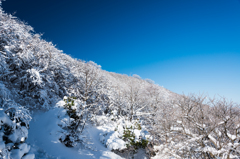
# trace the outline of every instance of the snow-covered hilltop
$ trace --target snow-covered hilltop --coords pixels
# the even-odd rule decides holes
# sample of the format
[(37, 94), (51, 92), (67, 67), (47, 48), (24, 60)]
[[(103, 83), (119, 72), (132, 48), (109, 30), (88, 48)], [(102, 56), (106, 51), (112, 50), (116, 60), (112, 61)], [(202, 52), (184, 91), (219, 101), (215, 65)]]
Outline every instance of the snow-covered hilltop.
[(148, 79), (144, 80), (137, 75), (129, 76), (105, 71), (98, 65), (91, 61), (87, 62), (73, 58), (59, 50), (50, 42), (41, 39), (41, 35), (34, 33), (33, 28), (11, 15), (7, 14), (0, 7), (0, 122), (0, 158), (7, 159), (13, 159), (78, 158), (152, 158), (218, 158), (239, 158), (239, 138), (239, 113), (239, 106), (224, 100), (218, 101), (210, 100), (206, 103), (206, 98), (195, 96), (180, 96), (156, 84)]

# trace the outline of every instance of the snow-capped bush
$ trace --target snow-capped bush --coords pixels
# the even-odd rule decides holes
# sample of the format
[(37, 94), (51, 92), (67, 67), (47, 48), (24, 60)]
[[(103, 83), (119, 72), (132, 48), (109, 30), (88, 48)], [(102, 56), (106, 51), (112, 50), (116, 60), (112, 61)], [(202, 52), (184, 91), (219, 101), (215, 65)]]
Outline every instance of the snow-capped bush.
[(28, 128), (31, 117), (28, 111), (19, 105), (18, 105), (12, 101), (8, 100), (10, 101), (4, 101), (0, 109), (0, 124), (1, 128), (0, 133), (0, 154), (2, 158), (7, 158), (10, 156), (15, 159), (20, 159), (26, 154), (27, 154), (30, 149), (30, 146), (25, 143), (24, 143), (26, 139), (28, 136)]
[(63, 102), (64, 100), (64, 104), (62, 106), (63, 109), (59, 115), (59, 117), (61, 121), (59, 124), (59, 125), (62, 129), (62, 134), (59, 140), (68, 147), (73, 147), (77, 146), (77, 144), (82, 142), (81, 137), (80, 137), (83, 132), (84, 128), (89, 116), (88, 112), (88, 108), (86, 106), (85, 102), (83, 102), (75, 97), (64, 97)]
[(30, 123), (31, 117), (29, 111), (20, 105), (15, 102), (14, 99), (16, 96), (16, 94), (12, 93), (5, 85), (3, 82), (0, 82), (0, 155), (2, 158), (6, 158), (10, 157), (17, 158), (21, 159), (23, 156), (27, 154), (30, 148), (30, 146), (25, 143), (24, 143), (28, 135), (29, 121)]
[[(149, 140), (151, 140), (151, 137), (149, 133), (145, 128), (146, 127), (142, 127), (138, 120), (135, 120), (131, 122), (122, 118), (120, 119), (115, 121), (111, 123), (112, 122), (110, 122), (101, 128), (103, 129), (107, 129), (106, 133), (101, 133), (100, 136), (100, 141), (104, 144), (111, 150), (120, 150), (129, 149), (133, 148), (134, 150), (140, 148), (145, 148), (147, 145)], [(112, 117), (110, 117), (111, 119), (112, 121)]]

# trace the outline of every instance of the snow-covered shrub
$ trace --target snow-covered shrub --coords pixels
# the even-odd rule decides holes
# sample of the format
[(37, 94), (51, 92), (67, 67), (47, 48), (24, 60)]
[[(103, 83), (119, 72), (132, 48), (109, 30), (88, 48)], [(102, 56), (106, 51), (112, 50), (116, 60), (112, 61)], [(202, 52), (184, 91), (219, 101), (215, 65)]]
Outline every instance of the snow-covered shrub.
[(89, 114), (88, 113), (85, 102), (83, 102), (75, 97), (64, 97), (63, 101), (66, 103), (63, 106), (63, 107), (65, 111), (62, 112), (61, 118), (61, 122), (59, 125), (63, 128), (62, 135), (59, 140), (68, 147), (73, 147), (77, 146), (78, 143), (82, 142), (80, 138), (81, 135), (85, 127), (85, 125), (88, 119)]
[[(26, 155), (30, 149), (30, 146), (25, 143), (24, 143), (27, 137), (28, 137), (28, 133), (29, 123), (31, 119), (31, 117), (28, 111), (24, 108), (10, 100), (6, 100), (8, 101), (3, 101), (3, 104), (1, 105), (0, 112), (0, 127), (1, 125), (0, 134), (0, 150), (1, 148), (0, 154), (2, 158), (7, 158), (11, 156), (13, 158), (20, 159)], [(34, 159), (34, 155), (30, 155), (33, 157)]]
[[(150, 134), (149, 133), (145, 128), (145, 127), (140, 124), (138, 120), (133, 120), (133, 122), (128, 122), (130, 121), (123, 119), (125, 118), (120, 118), (120, 119), (108, 124), (104, 126), (103, 125), (103, 129), (109, 130), (105, 132), (100, 134), (100, 141), (108, 147), (109, 149), (114, 150), (126, 150), (131, 149), (135, 150), (139, 148), (144, 148), (147, 146), (148, 142), (151, 138)], [(108, 125), (110, 125), (110, 129)]]
[(122, 134), (122, 139), (127, 142), (126, 146), (129, 147), (134, 147), (136, 149), (140, 148), (144, 148), (148, 145), (149, 139), (147, 136), (149, 136), (147, 131), (142, 131), (142, 128), (139, 122), (138, 124), (138, 121), (133, 121), (134, 124), (129, 127), (129, 125), (126, 125), (126, 127), (124, 127), (123, 136)]
[(145, 148), (147, 146), (148, 142), (148, 140), (146, 139), (141, 139), (137, 141), (135, 140), (136, 138), (135, 134), (132, 128), (126, 128), (124, 131), (123, 136), (123, 140), (128, 142), (130, 144), (127, 144), (127, 147), (132, 146), (135, 148)]
[(6, 86), (3, 82), (0, 82), (0, 156), (3, 158), (13, 157), (14, 158), (21, 158), (27, 154), (30, 148), (30, 146), (25, 143), (24, 143), (28, 135), (29, 121), (30, 123), (31, 117), (29, 111), (14, 101), (14, 98), (16, 98), (16, 92), (11, 92)]

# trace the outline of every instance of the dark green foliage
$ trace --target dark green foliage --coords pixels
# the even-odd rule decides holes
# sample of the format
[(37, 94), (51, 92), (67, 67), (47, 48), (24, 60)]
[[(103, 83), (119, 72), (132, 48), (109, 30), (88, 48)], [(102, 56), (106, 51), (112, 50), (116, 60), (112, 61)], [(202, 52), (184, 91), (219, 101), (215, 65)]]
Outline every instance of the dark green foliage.
[(79, 116), (77, 116), (76, 111), (77, 110), (72, 108), (74, 105), (74, 99), (75, 101), (76, 97), (67, 97), (69, 98), (65, 99), (64, 100), (66, 104), (64, 106), (65, 109), (67, 109), (67, 113), (69, 116), (69, 117), (74, 119), (77, 120), (79, 119)]
[(141, 124), (136, 122), (135, 124), (138, 130), (139, 130), (143, 129), (141, 128)]
[(141, 142), (138, 141), (133, 144), (135, 147), (140, 148), (145, 148), (148, 144), (149, 141), (144, 139), (141, 139)]
[[(136, 137), (134, 133), (133, 134), (133, 130), (132, 125), (130, 128), (126, 128), (124, 131), (123, 135), (123, 139), (124, 141), (128, 141), (130, 143), (126, 145), (128, 149), (131, 145), (132, 146), (136, 149), (141, 148), (145, 148), (148, 144), (149, 141), (145, 139), (141, 139), (140, 141), (136, 141), (135, 143), (135, 137)], [(139, 131), (139, 127), (141, 131), (141, 126), (139, 123), (138, 129)]]
[(127, 141), (131, 144), (129, 145), (134, 145), (135, 135), (130, 129), (132, 128), (126, 128), (124, 131), (123, 136), (123, 140), (125, 141)]
[(63, 138), (58, 139), (67, 147), (74, 147), (74, 144), (76, 143), (73, 143), (79, 141), (79, 139), (74, 139), (76, 140), (71, 139), (74, 137), (70, 134), (69, 134), (64, 137), (66, 138), (61, 139)]
[(78, 98), (74, 97), (68, 97), (63, 99), (65, 102), (64, 109), (66, 109), (66, 112), (69, 117), (72, 120), (66, 125), (68, 126), (63, 127), (63, 134), (64, 134), (59, 140), (68, 147), (73, 147), (77, 145), (77, 143), (81, 142), (82, 140), (79, 139), (79, 136), (82, 132), (84, 128), (86, 121), (86, 114), (85, 117), (83, 113), (84, 111), (80, 101), (75, 100)]

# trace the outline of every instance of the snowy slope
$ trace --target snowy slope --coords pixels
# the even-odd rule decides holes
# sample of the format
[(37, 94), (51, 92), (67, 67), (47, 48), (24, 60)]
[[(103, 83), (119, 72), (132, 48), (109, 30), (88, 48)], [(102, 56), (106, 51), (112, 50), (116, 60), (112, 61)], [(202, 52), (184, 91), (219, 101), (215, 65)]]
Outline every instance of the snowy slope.
[(95, 151), (88, 149), (83, 149), (79, 150), (75, 148), (68, 148), (58, 141), (58, 132), (60, 131), (60, 127), (57, 124), (59, 120), (57, 116), (60, 109), (56, 108), (47, 112), (41, 112), (35, 113), (33, 119), (30, 123), (29, 137), (26, 141), (33, 147), (31, 151), (36, 152), (36, 158), (50, 158), (67, 159), (71, 158), (72, 159), (77, 159), (81, 158), (88, 159), (96, 158), (109, 159), (120, 159), (121, 157), (112, 152), (108, 149), (100, 142), (99, 137), (99, 133), (103, 133), (103, 130), (98, 129), (95, 127), (91, 127), (89, 126), (87, 130), (89, 134), (90, 140), (93, 143)]

